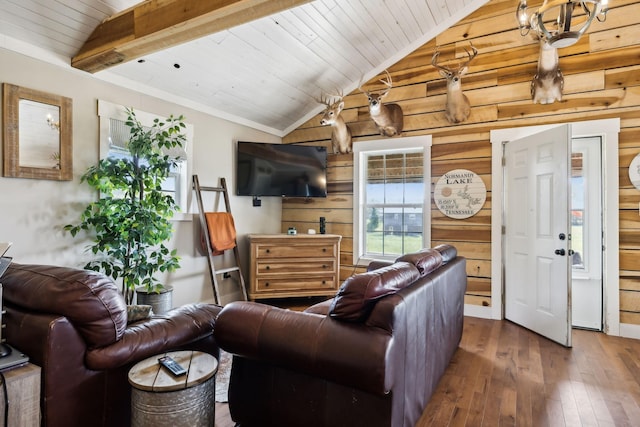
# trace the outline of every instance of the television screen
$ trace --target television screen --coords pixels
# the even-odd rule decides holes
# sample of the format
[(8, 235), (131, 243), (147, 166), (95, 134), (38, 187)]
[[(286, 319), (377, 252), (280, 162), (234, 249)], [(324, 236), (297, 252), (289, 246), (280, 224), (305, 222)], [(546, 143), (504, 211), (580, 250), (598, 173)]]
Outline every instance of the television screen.
[(260, 196), (315, 197), (327, 197), (326, 175), (327, 155), (326, 147), (285, 144), (278, 144), (238, 141), (237, 146), (236, 181), (237, 185), (237, 195)]

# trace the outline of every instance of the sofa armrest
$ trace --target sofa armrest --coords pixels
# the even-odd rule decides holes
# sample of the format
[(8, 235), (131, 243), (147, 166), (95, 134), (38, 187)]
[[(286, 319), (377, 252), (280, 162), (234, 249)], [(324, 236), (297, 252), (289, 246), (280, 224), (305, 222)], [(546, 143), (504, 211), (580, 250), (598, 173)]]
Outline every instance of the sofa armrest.
[(287, 310), (258, 303), (241, 301), (227, 304), (217, 317), (214, 332), (216, 341), (221, 348), (237, 356), (258, 360), (278, 366), (374, 393), (383, 394), (387, 392), (385, 388), (385, 375), (387, 348), (392, 342), (391, 337), (388, 333), (377, 328), (371, 328), (362, 323), (350, 323), (315, 314)]
[[(47, 313), (29, 313), (8, 305), (6, 319), (6, 333), (7, 341), (28, 356), (30, 362), (42, 368), (41, 375), (41, 389), (42, 425), (53, 426), (67, 425), (68, 414), (72, 414), (76, 420), (91, 420), (94, 414), (102, 415), (103, 402), (103, 385), (100, 373), (87, 369), (84, 364), (86, 345), (81, 335), (66, 317)], [(91, 396), (91, 399), (83, 399), (82, 396)]]
[(212, 337), (215, 320), (222, 307), (216, 305), (199, 303), (186, 305), (174, 309), (162, 315), (157, 315), (146, 321), (136, 323), (128, 326), (122, 338), (114, 344), (98, 348), (88, 349), (86, 357), (86, 363), (89, 368), (97, 370), (112, 369), (133, 363), (157, 354), (187, 346), (193, 342), (209, 338), (210, 343), (209, 347), (202, 350), (217, 356), (218, 350)]

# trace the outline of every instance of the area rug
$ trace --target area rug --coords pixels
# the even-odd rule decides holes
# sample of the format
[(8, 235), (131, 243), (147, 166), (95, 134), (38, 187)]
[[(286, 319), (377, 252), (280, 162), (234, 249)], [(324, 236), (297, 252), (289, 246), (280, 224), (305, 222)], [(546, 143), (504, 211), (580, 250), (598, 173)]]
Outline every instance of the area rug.
[(228, 402), (228, 387), (232, 363), (232, 355), (220, 349), (220, 354), (218, 368), (216, 376), (215, 402)]

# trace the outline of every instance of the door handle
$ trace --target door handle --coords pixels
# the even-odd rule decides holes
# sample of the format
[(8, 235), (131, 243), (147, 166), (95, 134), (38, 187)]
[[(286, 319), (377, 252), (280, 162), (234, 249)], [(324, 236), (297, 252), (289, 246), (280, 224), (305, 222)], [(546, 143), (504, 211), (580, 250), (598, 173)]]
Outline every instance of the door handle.
[(564, 256), (566, 252), (565, 251), (564, 249), (556, 249), (555, 252), (556, 255), (559, 255)]

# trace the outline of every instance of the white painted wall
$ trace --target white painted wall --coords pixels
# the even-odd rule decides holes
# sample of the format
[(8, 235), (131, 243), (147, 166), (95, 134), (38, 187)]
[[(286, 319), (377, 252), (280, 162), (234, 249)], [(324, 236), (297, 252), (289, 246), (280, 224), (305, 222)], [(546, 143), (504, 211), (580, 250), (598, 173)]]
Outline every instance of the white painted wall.
[[(97, 196), (86, 184), (80, 182), (80, 177), (87, 168), (99, 160), (99, 134), (97, 110), (97, 100), (102, 99), (156, 114), (160, 117), (183, 114), (188, 122), (194, 125), (194, 140), (191, 163), (191, 173), (198, 174), (201, 185), (217, 186), (219, 177), (225, 177), (230, 191), (230, 202), (236, 225), (243, 270), (248, 280), (248, 245), (245, 238), (247, 233), (280, 233), (281, 199), (271, 197), (262, 198), (262, 207), (253, 207), (251, 197), (235, 197), (235, 141), (282, 142), (280, 137), (227, 121), (163, 100), (107, 83), (70, 67), (53, 65), (0, 47), (0, 81), (68, 97), (73, 100), (73, 180), (67, 182), (0, 177), (0, 241), (12, 241), (13, 245), (7, 254), (13, 257), (14, 262), (82, 267), (91, 254), (85, 252), (86, 242), (79, 238), (73, 238), (61, 229), (65, 224), (77, 222), (82, 208)], [(196, 251), (194, 230), (197, 218), (187, 214), (181, 221), (175, 221), (175, 237), (172, 242), (181, 257), (181, 269), (165, 278), (165, 282), (174, 286), (173, 305), (178, 306), (186, 303), (201, 301), (211, 302), (213, 298), (206, 259)], [(204, 197), (205, 209), (214, 208), (213, 194), (209, 193), (210, 198)], [(228, 284), (223, 284), (223, 293), (227, 293)], [(198, 212), (194, 201), (192, 212)]]

